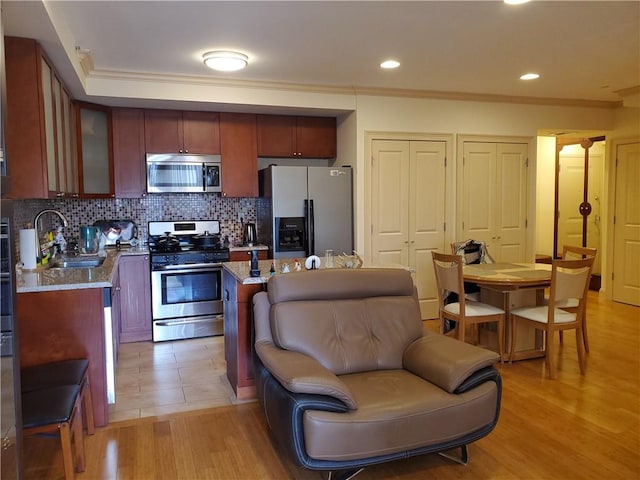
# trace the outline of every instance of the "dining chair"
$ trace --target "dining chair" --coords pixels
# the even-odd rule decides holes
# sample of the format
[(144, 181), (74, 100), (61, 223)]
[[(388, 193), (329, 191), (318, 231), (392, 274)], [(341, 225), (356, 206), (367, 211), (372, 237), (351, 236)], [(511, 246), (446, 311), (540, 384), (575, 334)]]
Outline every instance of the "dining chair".
[[(467, 326), (473, 326), (483, 323), (496, 323), (500, 361), (503, 362), (505, 311), (497, 307), (479, 302), (466, 299), (464, 294), (463, 267), (463, 261), (461, 255), (450, 255), (432, 252), (438, 294), (440, 327), (440, 333), (445, 334), (445, 323), (447, 319), (455, 322), (456, 337), (464, 343), (465, 339)], [(455, 302), (445, 303), (446, 297), (454, 292), (458, 297)]]
[[(597, 252), (596, 248), (572, 246), (570, 245), (563, 245), (562, 259), (566, 260), (587, 258), (590, 257), (596, 257)], [(556, 304), (557, 307), (570, 312), (577, 312), (578, 303), (577, 299), (572, 298)], [(587, 323), (586, 319), (587, 307), (585, 302), (583, 314), (583, 339), (585, 350), (588, 354), (590, 350), (589, 347), (587, 331)], [(560, 342), (563, 342), (563, 332), (560, 330)]]
[[(470, 239), (459, 242), (451, 242), (451, 253), (454, 255), (462, 255), (462, 265), (488, 263), (494, 263), (493, 259), (489, 254), (485, 242)], [(480, 301), (480, 287), (476, 284), (472, 282), (464, 282), (464, 286), (465, 296), (467, 300)]]
[[(583, 315), (591, 270), (593, 265), (594, 257), (589, 257), (584, 259), (568, 260), (552, 260), (550, 296), (547, 305), (519, 307), (510, 311), (511, 345), (509, 357), (510, 363), (512, 362), (519, 324), (527, 324), (536, 329), (544, 331), (544, 351), (549, 377), (555, 380), (557, 368), (554, 344), (555, 332), (572, 329), (576, 330), (576, 343), (581, 374), (585, 373), (585, 360), (583, 338)], [(571, 298), (577, 299), (578, 304), (576, 312), (570, 312), (558, 307)]]

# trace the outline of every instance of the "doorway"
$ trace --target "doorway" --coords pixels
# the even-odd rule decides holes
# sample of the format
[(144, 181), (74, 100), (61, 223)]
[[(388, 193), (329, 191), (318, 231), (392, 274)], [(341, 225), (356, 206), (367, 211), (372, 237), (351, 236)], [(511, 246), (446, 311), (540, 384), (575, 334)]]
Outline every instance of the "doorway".
[(571, 245), (596, 248), (599, 252), (595, 260), (590, 288), (594, 290), (600, 290), (602, 244), (601, 213), (604, 179), (605, 136), (586, 138), (568, 138), (558, 139), (556, 143), (555, 209), (554, 232), (554, 258), (561, 258), (563, 245)]

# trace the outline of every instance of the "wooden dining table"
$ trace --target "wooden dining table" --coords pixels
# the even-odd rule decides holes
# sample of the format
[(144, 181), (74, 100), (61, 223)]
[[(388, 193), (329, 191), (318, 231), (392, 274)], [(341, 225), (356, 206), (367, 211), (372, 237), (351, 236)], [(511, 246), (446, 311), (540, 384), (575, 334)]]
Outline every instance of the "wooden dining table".
[[(551, 265), (539, 263), (500, 262), (495, 263), (472, 264), (463, 266), (463, 276), (465, 282), (477, 283), (481, 290), (481, 301), (502, 308), (505, 312), (504, 334), (505, 344), (505, 352), (510, 352), (510, 334), (511, 328), (509, 314), (511, 309), (528, 305), (540, 305), (544, 300), (544, 290), (551, 285)], [(519, 328), (518, 342), (514, 351), (514, 360), (520, 360), (544, 356), (543, 343), (541, 333), (533, 328), (527, 331)]]

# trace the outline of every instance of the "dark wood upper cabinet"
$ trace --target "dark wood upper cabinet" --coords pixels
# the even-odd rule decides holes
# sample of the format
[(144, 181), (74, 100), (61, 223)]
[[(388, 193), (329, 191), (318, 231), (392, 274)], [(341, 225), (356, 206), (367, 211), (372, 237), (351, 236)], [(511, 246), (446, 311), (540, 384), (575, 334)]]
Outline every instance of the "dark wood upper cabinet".
[(73, 110), (68, 92), (51, 63), (35, 40), (25, 38), (5, 37), (5, 58), (7, 98), (5, 135), (6, 143), (7, 172), (10, 178), (10, 191), (7, 196), (13, 198), (40, 198), (78, 196), (78, 174), (76, 166)]
[(311, 158), (334, 158), (336, 154), (336, 119), (332, 117), (312, 117), (269, 115), (257, 115), (258, 157), (288, 157)]
[(77, 139), (77, 154), (80, 185), (80, 195), (85, 198), (107, 198), (115, 196), (112, 151), (112, 134), (111, 111), (109, 107), (81, 102), (75, 102)]
[(139, 109), (114, 108), (112, 114), (113, 156), (115, 192), (117, 198), (138, 198), (146, 195), (145, 143), (144, 132), (144, 111)]
[(147, 153), (172, 153), (195, 154), (220, 154), (220, 142), (219, 113), (163, 110), (147, 110), (144, 114), (145, 148)]
[(332, 117), (296, 117), (296, 146), (299, 156), (307, 158), (335, 158), (337, 149), (336, 142), (336, 119)]
[(222, 195), (228, 197), (258, 197), (256, 131), (256, 115), (239, 113), (220, 113), (220, 136), (222, 168)]
[(296, 147), (295, 140), (296, 116), (257, 115), (257, 134), (258, 156), (263, 157), (290, 157), (295, 156)]

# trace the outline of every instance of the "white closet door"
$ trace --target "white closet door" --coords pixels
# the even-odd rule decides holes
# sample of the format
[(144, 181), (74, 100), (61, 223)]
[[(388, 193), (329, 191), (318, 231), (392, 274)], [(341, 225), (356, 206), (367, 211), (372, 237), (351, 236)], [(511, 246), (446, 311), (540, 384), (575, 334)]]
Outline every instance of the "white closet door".
[(613, 261), (614, 265), (613, 290), (613, 300), (640, 306), (640, 242), (640, 193), (638, 187), (638, 180), (640, 176), (640, 143), (618, 145), (617, 150), (617, 165), (616, 170), (614, 244)]
[(423, 319), (438, 317), (438, 311), (435, 281), (431, 253), (434, 249), (440, 251), (444, 248), (445, 187), (445, 165), (446, 143), (437, 141), (373, 140), (372, 145), (372, 206), (372, 260), (381, 264), (397, 264), (407, 266), (413, 269)]
[(372, 145), (372, 168), (371, 172), (372, 194), (371, 212), (372, 216), (372, 259), (375, 263), (388, 264), (409, 265), (408, 254), (409, 220), (408, 216), (409, 206), (409, 143), (405, 141), (397, 141), (375, 140)]
[(410, 141), (410, 148), (409, 221), (409, 265), (415, 269), (415, 279), (423, 319), (438, 317), (438, 302), (432, 256), (431, 251), (443, 251), (445, 240), (444, 224), (445, 220), (445, 166), (446, 146), (445, 142), (427, 141)]
[(494, 191), (495, 185), (496, 152), (495, 143), (473, 142), (465, 142), (463, 149), (463, 190), (462, 194), (463, 214), (462, 236), (457, 241), (472, 239), (485, 242), (491, 255), (496, 258), (494, 253), (495, 235), (494, 231), (495, 219)]
[(527, 257), (525, 248), (526, 242), (527, 196), (527, 144), (520, 144), (497, 143), (496, 148), (497, 152), (496, 159), (495, 208), (495, 217), (496, 221), (495, 228), (497, 250), (496, 255), (501, 261), (510, 262), (524, 261)]
[(463, 166), (462, 179), (463, 191), (460, 196), (462, 203), (462, 229), (459, 241), (471, 239), (486, 242), (488, 251), (494, 260), (504, 262), (524, 261), (526, 256), (527, 156), (527, 143), (463, 142)]

